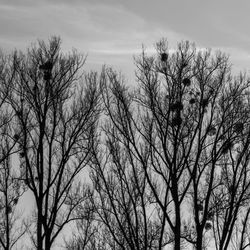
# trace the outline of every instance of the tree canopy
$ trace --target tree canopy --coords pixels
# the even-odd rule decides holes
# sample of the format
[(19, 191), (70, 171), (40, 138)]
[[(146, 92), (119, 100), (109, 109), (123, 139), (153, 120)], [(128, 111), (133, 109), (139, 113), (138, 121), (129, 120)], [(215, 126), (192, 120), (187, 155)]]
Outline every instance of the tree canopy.
[[(173, 51), (165, 39), (158, 41), (154, 55), (148, 55), (145, 49), (135, 58), (137, 86), (129, 86), (122, 75), (111, 68), (104, 66), (101, 72), (83, 72), (86, 57), (75, 50), (67, 54), (61, 52), (61, 38), (53, 37), (47, 42), (39, 41), (25, 52), (17, 52), (1, 57), (0, 98), (1, 119), (0, 126), (0, 214), (0, 243), (2, 248), (8, 250), (21, 246), (23, 236), (29, 237), (33, 248), (51, 250), (68, 225), (74, 229), (64, 243), (66, 249), (85, 250), (134, 249), (139, 250), (164, 249), (206, 249), (210, 247), (220, 250), (233, 249), (248, 249), (250, 242), (249, 227), (250, 171), (249, 161), (250, 153), (250, 84), (249, 77), (243, 73), (233, 75), (229, 57), (221, 52), (198, 48), (188, 41), (180, 42)], [(35, 201), (33, 214), (24, 220), (18, 217), (18, 203), (27, 189), (31, 192)]]

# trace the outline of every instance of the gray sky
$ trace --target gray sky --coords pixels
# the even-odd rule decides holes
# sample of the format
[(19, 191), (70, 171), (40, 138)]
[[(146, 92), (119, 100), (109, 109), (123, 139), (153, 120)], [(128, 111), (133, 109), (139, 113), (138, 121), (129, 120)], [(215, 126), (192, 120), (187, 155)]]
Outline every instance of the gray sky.
[(236, 70), (242, 69), (248, 71), (250, 64), (250, 32), (248, 28), (250, 21), (250, 1), (222, 0), (218, 1), (214, 0), (207, 1), (197, 0), (176, 0), (69, 0), (0, 0), (0, 47), (7, 51), (14, 48), (23, 49), (27, 47), (38, 38), (45, 39), (52, 35), (60, 35), (63, 40), (63, 48), (68, 50), (73, 47), (84, 53), (88, 53), (86, 69), (100, 69), (102, 64), (114, 65), (116, 69), (122, 70), (129, 80), (133, 78), (134, 70), (133, 55), (140, 53), (142, 42), (149, 49), (153, 48), (154, 43), (163, 37), (167, 38), (171, 46), (175, 46), (177, 41), (188, 40), (195, 42), (197, 46), (219, 49), (231, 54), (231, 59)]
[[(84, 53), (88, 53), (86, 69), (95, 69), (99, 70), (104, 63), (115, 66), (116, 69), (121, 70), (129, 81), (133, 81), (135, 68), (132, 55), (139, 55), (143, 43), (151, 52), (155, 43), (163, 37), (168, 39), (170, 46), (175, 46), (178, 41), (189, 40), (196, 43), (197, 47), (219, 49), (230, 54), (235, 71), (245, 70), (249, 73), (250, 65), (250, 33), (249, 29), (250, 17), (250, 2), (241, 0), (213, 0), (207, 1), (199, 0), (103, 0), (0, 0), (0, 48), (8, 52), (15, 48), (24, 49), (37, 39), (47, 39), (53, 35), (61, 35), (63, 42), (63, 49), (69, 50), (73, 47)], [(24, 202), (31, 199), (27, 193)]]

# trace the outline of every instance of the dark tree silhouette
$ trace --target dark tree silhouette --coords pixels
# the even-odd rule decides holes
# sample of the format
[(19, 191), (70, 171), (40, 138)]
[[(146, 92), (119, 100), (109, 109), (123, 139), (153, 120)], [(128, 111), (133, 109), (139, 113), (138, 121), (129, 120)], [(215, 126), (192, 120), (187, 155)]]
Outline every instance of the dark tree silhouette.
[[(17, 243), (27, 230), (22, 224), (20, 217), (20, 212), (16, 207), (19, 199), (25, 190), (18, 179), (18, 171), (15, 167), (14, 153), (18, 152), (17, 145), (18, 134), (15, 134), (13, 123), (14, 120), (13, 115), (9, 106), (6, 102), (6, 99), (9, 93), (8, 87), (5, 92), (0, 92), (0, 243), (1, 249), (8, 250), (13, 249), (17, 244)], [(0, 86), (2, 90), (4, 86), (10, 86), (14, 78), (15, 70), (11, 62), (12, 55), (8, 56), (1, 53), (0, 58)]]
[[(92, 178), (96, 193), (94, 202), (98, 216), (104, 224), (104, 229), (110, 237), (107, 237), (109, 249), (156, 249), (158, 245), (162, 226), (162, 222), (159, 217), (158, 212), (151, 203), (153, 202), (149, 187), (147, 183), (145, 173), (142, 169), (141, 161), (135, 157), (136, 153), (130, 145), (130, 136), (134, 142), (137, 140), (136, 130), (132, 120), (137, 120), (133, 113), (133, 97), (126, 88), (121, 77), (115, 72), (108, 68), (105, 72), (104, 83), (102, 87), (102, 94), (105, 112), (107, 116), (107, 120), (102, 128), (104, 139), (104, 146), (103, 150), (96, 150), (93, 154), (93, 165)], [(146, 162), (148, 157), (148, 151), (141, 147), (140, 152)]]
[[(70, 239), (65, 239), (65, 248), (68, 250), (91, 250), (106, 249), (105, 244), (105, 239), (108, 235), (101, 235), (102, 229), (102, 225), (95, 220), (95, 211), (92, 203), (92, 199), (89, 199), (87, 203), (82, 204), (79, 206), (77, 212), (76, 210), (77, 215), (80, 219), (76, 221), (75, 227), (76, 226), (72, 236)], [(89, 198), (92, 197), (93, 193), (92, 194)]]
[[(142, 250), (172, 248), (178, 250), (186, 246), (201, 250), (210, 245), (219, 250), (234, 249), (247, 249), (250, 243), (249, 226), (250, 178), (249, 174), (250, 138), (250, 80), (245, 74), (233, 76), (228, 56), (223, 53), (197, 49), (193, 43), (180, 42), (175, 50), (169, 50), (167, 42), (163, 40), (156, 44), (156, 55), (148, 56), (145, 51), (135, 59), (138, 87), (126, 87), (122, 76), (110, 68), (104, 68), (100, 75), (96, 73), (80, 74), (86, 59), (75, 51), (69, 54), (62, 54), (59, 38), (54, 37), (47, 43), (40, 41), (25, 53), (15, 53), (6, 61), (2, 58), (0, 80), (0, 182), (0, 243), (4, 249), (10, 249), (26, 230), (16, 231), (16, 204), (23, 191), (30, 189), (36, 200), (32, 226), (27, 227), (36, 249), (50, 249), (60, 233), (69, 222), (75, 227), (72, 238), (65, 240), (66, 249), (89, 250), (131, 249)], [(15, 170), (12, 160), (17, 154), (19, 168)]]
[(2, 137), (1, 148), (1, 155), (5, 156), (0, 166), (0, 228), (0, 244), (3, 250), (9, 250), (14, 248), (17, 244), (20, 239), (26, 232), (26, 228), (22, 222), (20, 218), (22, 213), (16, 209), (19, 199), (25, 190), (25, 189), (19, 181), (19, 177), (16, 170), (13, 166), (13, 159), (10, 154), (7, 156), (5, 155), (12, 151), (10, 151), (10, 147), (14, 144), (11, 144), (9, 134), (7, 139), (7, 136), (4, 141)]
[[(227, 249), (231, 238), (236, 221), (239, 217), (240, 210), (244, 208), (249, 196), (248, 166), (249, 144), (249, 91), (249, 80), (243, 75), (233, 78), (227, 57), (220, 52), (212, 53), (208, 50), (202, 51), (197, 51), (194, 46), (187, 42), (180, 43), (174, 53), (169, 53), (166, 42), (162, 41), (157, 46), (160, 59), (147, 57), (144, 52), (137, 62), (138, 70), (137, 78), (141, 86), (140, 92), (136, 98), (141, 108), (143, 125), (137, 126), (139, 132), (151, 149), (151, 169), (156, 176), (161, 189), (155, 189), (151, 176), (146, 174), (148, 182), (163, 213), (170, 211), (165, 214), (168, 225), (173, 234), (175, 249), (180, 249), (183, 238), (194, 245), (197, 249), (203, 249), (209, 236), (210, 229), (214, 229), (212, 235), (219, 249)], [(145, 172), (150, 168), (145, 165)], [(193, 210), (190, 214), (187, 209)], [(139, 147), (134, 142), (134, 147)], [(163, 57), (163, 53), (168, 55)], [(168, 208), (164, 205), (168, 203)]]
[(48, 44), (42, 41), (30, 48), (26, 54), (16, 53), (13, 59), (16, 72), (14, 81), (5, 88), (11, 88), (7, 99), (15, 113), (16, 126), (20, 134), (18, 141), (20, 153), (20, 166), (23, 170), (20, 177), (33, 194), (36, 202), (35, 221), (36, 228), (29, 228), (36, 249), (51, 249), (53, 243), (66, 224), (76, 219), (74, 212), (80, 204), (87, 200), (90, 192), (88, 187), (79, 184), (79, 175), (88, 164), (90, 160), (90, 150), (95, 142), (97, 121), (99, 112), (99, 94), (95, 79), (96, 75), (92, 73), (83, 78), (81, 70), (86, 58), (74, 51), (69, 54), (63, 54), (60, 50), (60, 38), (52, 37)]
[[(105, 68), (101, 75), (101, 83), (103, 106), (102, 126), (100, 128), (100, 142), (93, 148), (91, 160), (92, 166), (91, 175), (94, 191), (93, 195), (90, 200), (92, 205), (90, 211), (93, 211), (92, 229), (87, 235), (86, 228), (86, 219), (78, 224), (78, 233), (67, 248), (70, 249), (108, 249), (158, 249), (166, 239), (162, 233), (162, 227), (164, 230), (164, 225), (161, 220), (161, 211), (155, 209), (154, 198), (150, 191), (140, 160), (136, 158), (127, 136), (128, 133), (134, 133), (133, 128), (134, 125), (130, 123), (132, 117), (129, 116), (132, 109), (133, 96), (130, 95), (127, 89), (122, 82), (122, 78), (116, 72), (109, 68)], [(127, 126), (127, 130), (123, 132), (119, 126)], [(148, 152), (144, 151), (145, 161), (148, 156)]]
[(240, 227), (241, 215), (248, 208), (249, 190), (248, 165), (249, 143), (249, 112), (247, 108), (249, 104), (249, 82), (246, 76), (241, 74), (237, 77), (232, 77), (228, 57), (220, 52), (213, 53), (209, 50), (200, 51), (188, 42), (179, 43), (176, 50), (172, 53), (168, 50), (167, 43), (163, 40), (157, 44), (157, 56), (147, 56), (145, 51), (136, 59), (138, 88), (135, 92), (124, 87), (122, 79), (116, 72), (108, 69), (103, 77), (102, 95), (104, 104), (104, 113), (107, 120), (102, 129), (103, 147), (94, 149), (92, 159), (94, 168), (92, 176), (96, 197), (94, 201), (97, 213), (97, 218), (101, 220), (108, 235), (107, 249), (161, 249), (169, 243), (177, 250), (186, 244), (191, 244), (197, 249), (204, 249), (212, 240), (218, 249), (226, 249), (233, 244), (236, 224), (245, 232), (244, 222)]

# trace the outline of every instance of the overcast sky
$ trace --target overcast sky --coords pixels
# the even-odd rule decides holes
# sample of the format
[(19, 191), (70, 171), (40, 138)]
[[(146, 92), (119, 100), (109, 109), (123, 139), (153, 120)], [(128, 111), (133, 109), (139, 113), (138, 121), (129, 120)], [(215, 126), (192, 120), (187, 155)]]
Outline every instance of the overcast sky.
[(231, 59), (236, 69), (248, 70), (250, 66), (250, 32), (248, 26), (250, 22), (250, 1), (222, 0), (218, 1), (214, 0), (207, 1), (197, 0), (154, 0), (46, 0), (0, 0), (0, 47), (6, 50), (10, 50), (14, 48), (23, 49), (38, 38), (45, 39), (52, 35), (60, 35), (63, 40), (63, 47), (68, 50), (73, 47), (84, 53), (88, 53), (87, 69), (99, 69), (103, 63), (112, 65), (121, 70), (131, 79), (134, 70), (133, 55), (138, 54), (143, 43), (150, 49), (162, 37), (167, 38), (171, 46), (175, 46), (177, 41), (188, 40), (195, 42), (197, 46), (219, 49), (231, 54)]
[(197, 47), (218, 49), (231, 54), (231, 60), (236, 71), (241, 69), (249, 72), (250, 66), (250, 32), (249, 28), (250, 18), (250, 2), (241, 0), (212, 0), (206, 1), (200, 0), (98, 0), (0, 0), (0, 48), (8, 52), (15, 48), (23, 50), (38, 38), (47, 39), (54, 34), (62, 37), (64, 49), (69, 50), (73, 47), (84, 53), (88, 53), (87, 69), (100, 69), (104, 63), (115, 66), (115, 68), (124, 72), (128, 80), (133, 81), (135, 69), (132, 56), (140, 53), (142, 43), (151, 51), (155, 42), (164, 37), (168, 39), (170, 46), (175, 46), (178, 41), (189, 40), (196, 43)]

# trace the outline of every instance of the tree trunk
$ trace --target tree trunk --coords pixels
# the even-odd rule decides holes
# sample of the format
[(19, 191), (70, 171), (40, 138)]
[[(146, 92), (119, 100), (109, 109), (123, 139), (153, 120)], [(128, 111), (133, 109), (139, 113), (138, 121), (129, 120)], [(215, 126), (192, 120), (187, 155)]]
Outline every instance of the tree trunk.
[(178, 184), (174, 179), (173, 184), (173, 197), (175, 205), (175, 219), (174, 238), (175, 238), (174, 245), (174, 249), (176, 250), (180, 250), (181, 240), (181, 227), (180, 210), (180, 206), (178, 196)]
[(51, 248), (50, 236), (49, 232), (47, 235), (46, 233), (45, 240), (45, 250), (50, 250)]
[(200, 227), (197, 231), (197, 238), (196, 249), (198, 250), (202, 250), (203, 245), (202, 242), (203, 237), (201, 228)]
[(43, 248), (42, 232), (42, 213), (41, 209), (38, 209), (38, 213), (37, 226), (37, 250), (42, 250)]
[[(176, 212), (176, 217), (175, 232), (174, 231), (175, 235), (175, 238), (174, 247), (175, 245), (174, 249), (176, 250), (180, 250), (181, 240), (180, 224), (180, 213), (178, 212)], [(179, 209), (178, 210), (179, 212)]]

